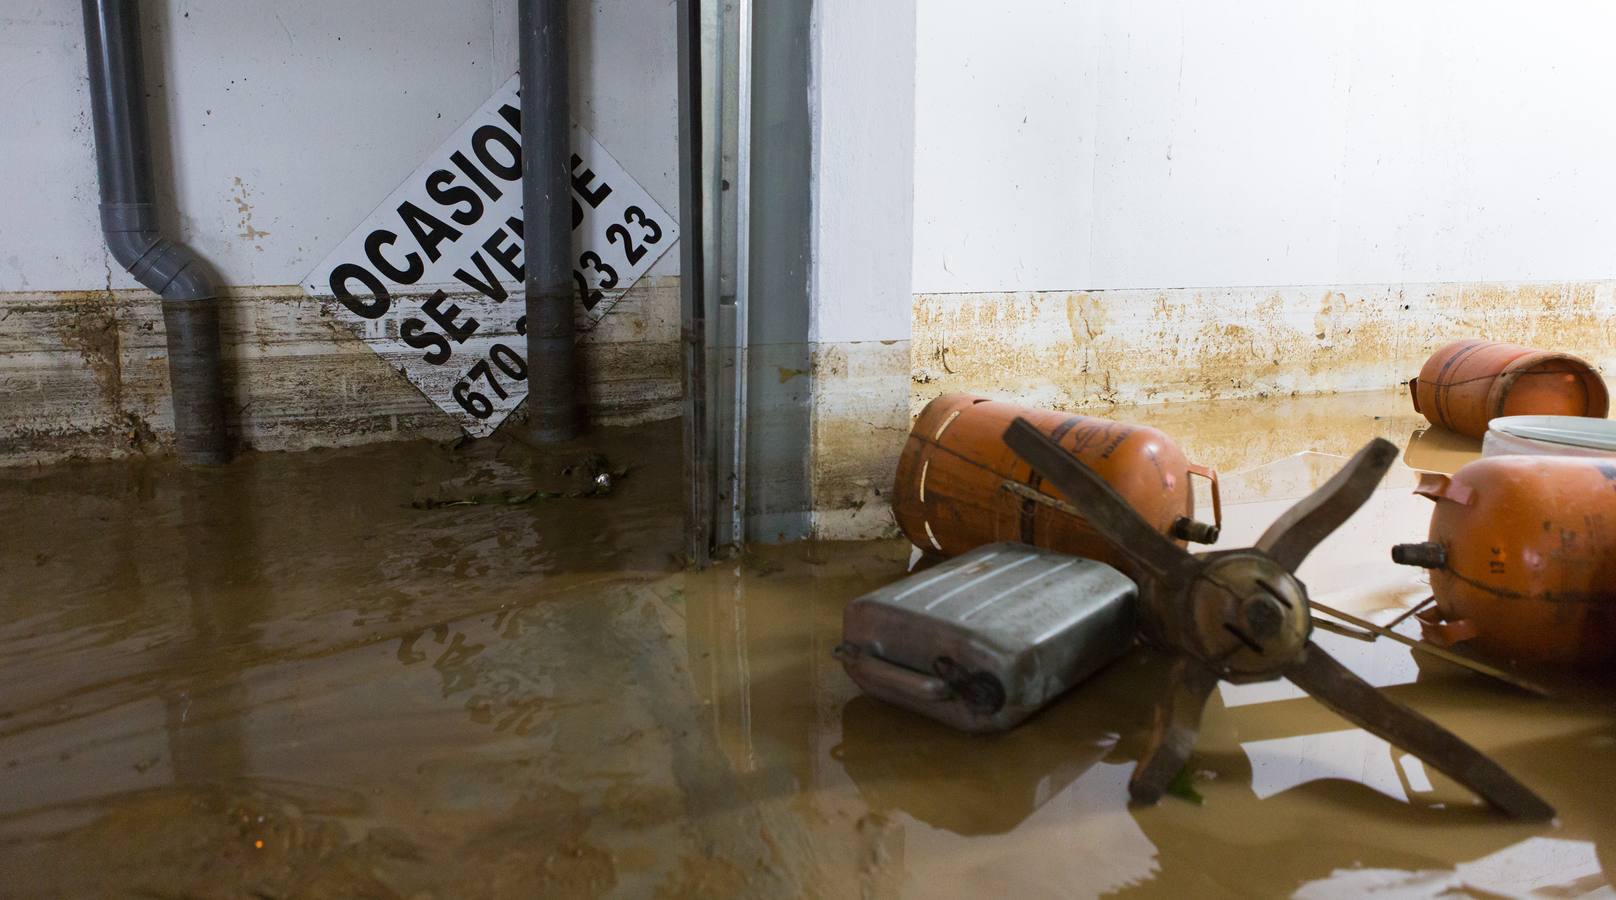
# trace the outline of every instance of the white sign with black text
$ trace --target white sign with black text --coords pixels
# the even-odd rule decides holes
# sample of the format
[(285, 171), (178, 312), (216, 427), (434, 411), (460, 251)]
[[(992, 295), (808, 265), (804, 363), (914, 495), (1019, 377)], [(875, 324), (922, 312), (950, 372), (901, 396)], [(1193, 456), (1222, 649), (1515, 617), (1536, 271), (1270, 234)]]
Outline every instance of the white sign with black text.
[[(514, 76), (303, 280), (305, 292), (326, 301), (331, 312), (352, 326), (359, 337), (475, 437), (490, 435), (526, 396), (525, 333), (519, 79)], [(582, 127), (573, 126), (572, 221), (580, 322), (585, 326), (601, 318), (678, 238), (677, 224)]]

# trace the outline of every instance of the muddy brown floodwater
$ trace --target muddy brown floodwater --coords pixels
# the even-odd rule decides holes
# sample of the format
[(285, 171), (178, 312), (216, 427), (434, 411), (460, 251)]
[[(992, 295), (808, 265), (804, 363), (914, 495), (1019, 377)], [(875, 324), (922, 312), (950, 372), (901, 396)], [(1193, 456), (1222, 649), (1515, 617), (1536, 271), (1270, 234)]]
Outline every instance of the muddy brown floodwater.
[[(1008, 735), (967, 737), (860, 696), (832, 657), (845, 602), (904, 573), (910, 550), (900, 541), (765, 547), (700, 574), (681, 570), (675, 423), (596, 435), (594, 447), (627, 472), (608, 497), (526, 497), (534, 489), (563, 494), (582, 483), (567, 453), (538, 454), (499, 438), (456, 449), (425, 443), (244, 457), (221, 471), (187, 471), (167, 462), (80, 464), (0, 473), (0, 894), (8, 896), (623, 897), (1356, 896), (1378, 889), (1400, 896), (1610, 896), (1616, 857), (1616, 708), (1609, 687), (1558, 682), (1559, 699), (1538, 699), (1384, 640), (1368, 644), (1320, 631), (1317, 638), (1356, 672), (1490, 752), (1561, 811), (1554, 824), (1517, 824), (1488, 811), (1460, 787), (1278, 682), (1215, 691), (1191, 767), (1200, 805), (1172, 797), (1152, 809), (1130, 807), (1125, 788), (1163, 672), (1159, 658), (1137, 650)], [(1226, 544), (1244, 544), (1372, 435), (1407, 443), (1422, 424), (1401, 396), (1376, 394), (1283, 402), (1182, 404), (1106, 413), (1158, 425), (1225, 474)], [(1367, 507), (1316, 551), (1300, 573), (1318, 599), (1385, 622), (1425, 596), (1422, 572), (1389, 563), (1389, 544), (1423, 537), (1430, 512), (1401, 466)], [(1427, 436), (1411, 442), (1414, 465), (1453, 465), (1476, 448)]]

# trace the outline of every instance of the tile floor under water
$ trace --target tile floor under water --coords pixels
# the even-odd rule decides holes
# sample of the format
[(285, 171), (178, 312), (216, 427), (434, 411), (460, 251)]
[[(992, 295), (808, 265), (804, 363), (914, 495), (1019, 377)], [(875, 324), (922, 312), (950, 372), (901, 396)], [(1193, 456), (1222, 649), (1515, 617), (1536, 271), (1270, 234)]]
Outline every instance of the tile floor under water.
[[(557, 471), (569, 459), (497, 439), (457, 448), (421, 443), (296, 454), (249, 454), (221, 471), (186, 471), (167, 461), (70, 465), (0, 473), (0, 896), (726, 897), (1253, 896), (1465, 895), (1611, 896), (1616, 856), (1616, 690), (1558, 682), (1558, 699), (1540, 699), (1394, 644), (1317, 635), (1347, 666), (1487, 751), (1560, 809), (1554, 824), (1517, 824), (1488, 811), (1463, 789), (1279, 682), (1215, 691), (1190, 768), (1201, 805), (1171, 797), (1152, 809), (1129, 806), (1126, 785), (1164, 668), (1148, 650), (1134, 651), (1012, 733), (967, 737), (860, 696), (831, 655), (847, 600), (902, 575), (911, 555), (904, 541), (766, 547), (702, 573), (684, 572), (679, 562), (677, 424), (597, 435), (592, 446), (629, 470), (608, 497), (565, 497), (578, 481)], [(1404, 397), (1372, 394), (1280, 402), (1184, 404), (1109, 412), (1174, 434), (1194, 459), (1225, 471), (1226, 546), (1242, 545), (1376, 434), (1400, 441), (1413, 465), (1449, 469), (1474, 447), (1419, 430)], [(1299, 573), (1318, 600), (1384, 620), (1427, 596), (1422, 572), (1390, 564), (1388, 545), (1423, 538), (1430, 512), (1400, 465), (1366, 508), (1318, 549)]]

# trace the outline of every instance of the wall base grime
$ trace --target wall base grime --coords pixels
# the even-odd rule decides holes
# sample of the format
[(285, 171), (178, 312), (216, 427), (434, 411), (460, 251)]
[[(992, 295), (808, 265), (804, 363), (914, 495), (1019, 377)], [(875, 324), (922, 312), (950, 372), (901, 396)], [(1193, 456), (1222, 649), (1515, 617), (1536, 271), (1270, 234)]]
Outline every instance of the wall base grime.
[(819, 343), (812, 352), (814, 381), (812, 457), (810, 469), (813, 503), (811, 527), (813, 537), (829, 540), (855, 540), (897, 536), (898, 532), (889, 506), (897, 461), (911, 425), (907, 404), (912, 354), (908, 340)]
[[(1404, 396), (1393, 405), (1411, 418), (1384, 421), (1390, 392), (1417, 373), (1427, 354), (1452, 338), (1480, 336), (1575, 352), (1604, 369), (1616, 364), (1616, 281), (1541, 284), (1453, 284), (916, 295), (912, 341), (835, 343), (814, 346), (813, 533), (820, 538), (865, 539), (894, 533), (889, 494), (897, 459), (914, 414), (940, 393), (959, 391), (1002, 397), (1033, 405), (1122, 416), (1205, 437), (1201, 461), (1239, 470), (1303, 450), (1350, 451), (1372, 428), (1396, 426), (1404, 437), (1414, 417)], [(1278, 417), (1318, 418), (1314, 427), (1283, 430), (1292, 444), (1253, 440), (1241, 429), (1260, 428), (1264, 410)], [(1316, 407), (1288, 398), (1372, 390), (1351, 404)], [(1207, 414), (1235, 416), (1228, 436), (1208, 435)], [(1352, 420), (1339, 439), (1322, 440), (1343, 415)], [(1229, 404), (1178, 404), (1206, 400), (1247, 401)]]
[[(813, 533), (820, 538), (857, 539), (892, 534), (889, 487), (913, 415), (940, 393), (959, 391), (1007, 398), (1033, 405), (1094, 412), (1204, 432), (1197, 405), (1180, 401), (1227, 400), (1274, 403), (1276, 416), (1319, 416), (1316, 427), (1284, 430), (1296, 447), (1234, 435), (1197, 449), (1219, 465), (1241, 469), (1306, 449), (1340, 451), (1363, 440), (1364, 423), (1380, 423), (1388, 393), (1416, 374), (1428, 353), (1453, 338), (1480, 336), (1575, 352), (1604, 369), (1616, 364), (1616, 281), (1539, 284), (1456, 284), (916, 295), (912, 341), (821, 344), (814, 347)], [(1351, 434), (1316, 447), (1329, 423), (1349, 411), (1338, 405), (1316, 409), (1289, 398), (1362, 391), (1374, 415), (1353, 413)], [(1217, 415), (1235, 415), (1234, 432), (1252, 424), (1256, 410), (1218, 405)], [(1239, 446), (1249, 453), (1213, 452)]]
[[(892, 474), (913, 413), (940, 392), (966, 391), (1014, 398), (1021, 402), (1104, 413), (1118, 406), (1209, 399), (1284, 397), (1394, 388), (1413, 375), (1429, 351), (1455, 337), (1477, 335), (1575, 352), (1605, 369), (1616, 364), (1616, 281), (1518, 285), (1462, 284), (1355, 287), (924, 295), (914, 298), (914, 340), (823, 343), (812, 346), (812, 372), (781, 371), (780, 378), (813, 377), (812, 532), (820, 538), (864, 538), (895, 534), (889, 509)], [(145, 291), (0, 294), (0, 466), (172, 451), (172, 429), (160, 308)], [(450, 420), (309, 298), (290, 286), (233, 290), (223, 304), (232, 425), (243, 444), (263, 451), (417, 438), (450, 439), (460, 432)], [(583, 341), (588, 414), (597, 423), (628, 424), (674, 417), (679, 411), (678, 282), (670, 276), (641, 283)], [(1156, 415), (1148, 407), (1126, 411), (1139, 420)]]
[(1020, 403), (1066, 409), (1172, 401), (1300, 395), (1390, 389), (1416, 375), (1426, 356), (1448, 340), (1476, 336), (1577, 353), (1604, 370), (1616, 363), (1616, 281), (1528, 284), (1465, 283), (1350, 286), (916, 295), (914, 308), (912, 413), (941, 392), (966, 391), (1015, 398)]
[[(101, 458), (172, 452), (174, 436), (160, 303), (147, 291), (0, 293), (0, 466), (46, 463), (74, 457)], [(449, 439), (461, 429), (324, 309), (324, 302), (304, 295), (295, 285), (230, 289), (221, 300), (230, 426), (241, 447), (262, 450), (292, 450), (416, 438)], [(598, 325), (580, 338), (587, 415), (593, 423), (626, 425), (678, 416), (680, 393), (678, 278), (661, 277), (642, 280)]]

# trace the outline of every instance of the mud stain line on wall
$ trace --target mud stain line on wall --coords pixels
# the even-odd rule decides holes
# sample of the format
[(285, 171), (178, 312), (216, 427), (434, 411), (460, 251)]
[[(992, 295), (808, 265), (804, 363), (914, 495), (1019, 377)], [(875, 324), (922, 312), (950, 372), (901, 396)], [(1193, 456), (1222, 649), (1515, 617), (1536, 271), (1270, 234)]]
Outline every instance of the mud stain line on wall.
[(1480, 336), (1572, 351), (1606, 368), (1616, 362), (1616, 281), (1540, 284), (1438, 284), (917, 295), (914, 304), (912, 413), (934, 396), (949, 391), (983, 392), (1057, 408), (1382, 390), (1404, 384), (1434, 347), (1457, 337)]
[[(166, 343), (159, 300), (145, 290), (0, 293), (0, 455), (0, 466), (41, 463), (73, 457), (98, 458), (161, 451), (172, 446)], [(452, 421), (353, 335), (327, 315), (324, 304), (291, 286), (229, 287), (221, 295), (221, 332), (233, 426), (245, 446), (263, 450), (302, 449), (424, 437), (446, 440), (460, 433)], [(589, 419), (596, 424), (630, 424), (677, 417), (680, 399), (678, 278), (643, 279), (581, 342), (582, 382)]]
[(120, 409), (122, 401), (122, 342), (119, 332), (119, 324), (110, 296), (91, 299), (65, 301), (57, 325), (63, 345), (77, 352), (88, 367), (107, 405), (114, 410)]

